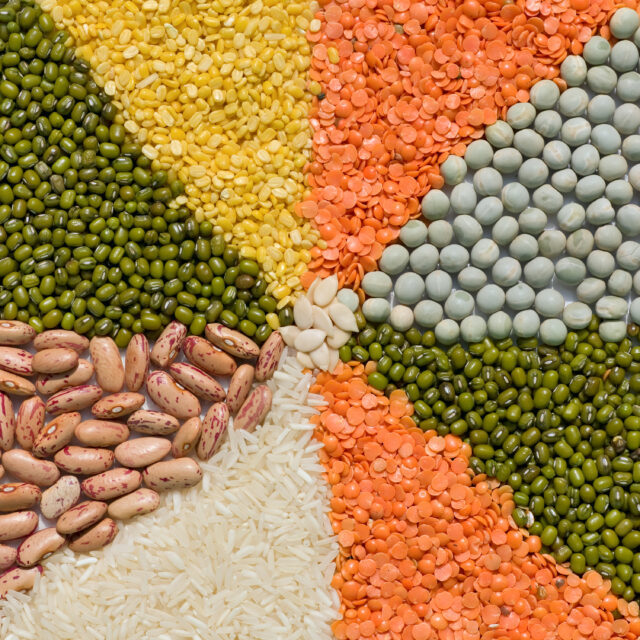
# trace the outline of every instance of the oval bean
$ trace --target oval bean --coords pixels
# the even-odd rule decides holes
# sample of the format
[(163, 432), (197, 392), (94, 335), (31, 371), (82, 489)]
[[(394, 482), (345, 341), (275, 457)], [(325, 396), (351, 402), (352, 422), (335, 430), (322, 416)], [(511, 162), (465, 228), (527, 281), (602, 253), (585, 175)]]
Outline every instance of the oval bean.
[(113, 465), (115, 456), (111, 450), (103, 448), (91, 448), (72, 445), (65, 447), (56, 453), (54, 457), (55, 464), (64, 471), (80, 475), (94, 475), (106, 471)]
[(202, 427), (202, 420), (197, 416), (186, 421), (180, 428), (174, 437), (171, 449), (173, 457), (177, 458), (182, 457), (190, 453), (197, 444), (201, 435)]
[(139, 487), (141, 482), (141, 474), (136, 470), (120, 468), (116, 468), (88, 478), (81, 483), (82, 490), (88, 497), (98, 500), (107, 500), (124, 495), (133, 491)]
[(41, 491), (36, 485), (25, 483), (9, 483), (0, 485), (0, 512), (8, 512), (26, 509), (29, 509), (39, 502), (41, 497)]
[(36, 388), (33, 383), (26, 379), (6, 371), (0, 371), (0, 391), (6, 393), (21, 396), (31, 396), (35, 394)]
[(9, 591), (26, 591), (32, 589), (35, 584), (37, 578), (43, 571), (41, 565), (31, 569), (24, 569), (18, 568), (8, 571), (0, 576), (0, 599), (4, 598)]
[(175, 433), (180, 427), (179, 421), (174, 417), (163, 412), (146, 410), (138, 410), (128, 418), (127, 424), (130, 429), (137, 432), (150, 435), (169, 435)]
[(272, 397), (272, 391), (265, 385), (258, 385), (249, 395), (243, 404), (234, 420), (234, 425), (236, 429), (245, 429), (249, 431), (253, 431), (257, 425), (261, 423), (271, 407)]
[(153, 437), (141, 437), (122, 443), (116, 447), (115, 452), (116, 459), (123, 467), (136, 468), (145, 467), (159, 461), (167, 455), (171, 449), (171, 441), (165, 438)]
[(161, 410), (180, 419), (185, 419), (199, 415), (201, 410), (200, 403), (197, 397), (190, 392), (178, 386), (173, 378), (167, 373), (163, 371), (155, 371), (148, 376), (146, 384), (146, 388), (150, 398)]
[(202, 423), (202, 429), (197, 448), (197, 454), (200, 459), (207, 460), (213, 456), (220, 438), (227, 428), (229, 421), (229, 408), (223, 403), (215, 403), (208, 410)]
[(69, 547), (72, 551), (83, 552), (87, 552), (99, 549), (112, 542), (118, 532), (118, 526), (111, 518), (106, 518), (86, 531), (74, 537), (69, 543)]
[(3, 542), (14, 540), (28, 536), (37, 528), (39, 520), (37, 514), (33, 511), (16, 511), (18, 512), (0, 515), (0, 541)]
[(130, 434), (129, 428), (125, 425), (120, 423), (100, 420), (88, 420), (80, 423), (75, 430), (75, 436), (82, 444), (92, 447), (109, 447), (117, 445), (127, 440)]
[(81, 416), (79, 412), (62, 413), (49, 423), (37, 434), (33, 447), (33, 454), (39, 457), (44, 457), (54, 454), (68, 444), (73, 437), (75, 428), (81, 422)]
[(160, 500), (159, 494), (151, 489), (141, 488), (132, 493), (118, 499), (109, 504), (108, 511), (108, 515), (112, 518), (120, 520), (128, 520), (138, 515), (142, 515), (153, 511), (159, 506)]
[(274, 331), (261, 347), (255, 370), (255, 377), (258, 382), (263, 382), (271, 378), (277, 367), (285, 346), (284, 341), (279, 331)]
[(105, 391), (112, 393), (116, 393), (120, 391), (124, 384), (124, 369), (118, 347), (112, 338), (105, 336), (95, 336), (91, 339), (89, 347), (95, 371), (97, 384)]
[(79, 334), (74, 331), (69, 331), (61, 329), (52, 329), (41, 333), (36, 336), (33, 341), (34, 348), (38, 351), (55, 348), (61, 348), (72, 349), (82, 354), (89, 346), (89, 339), (84, 336)]
[(156, 491), (162, 491), (187, 488), (198, 484), (202, 478), (202, 472), (197, 462), (191, 458), (180, 458), (174, 460), (158, 462), (146, 468), (143, 472), (143, 476), (144, 482), (147, 487)]
[(55, 394), (48, 399), (46, 405), (46, 411), (54, 415), (66, 412), (75, 411), (81, 411), (91, 406), (101, 398), (103, 391), (98, 385), (83, 385), (82, 386), (67, 388)]
[(76, 368), (72, 371), (62, 374), (39, 376), (36, 382), (36, 390), (43, 395), (50, 395), (58, 392), (66, 388), (83, 385), (90, 380), (94, 373), (94, 366), (88, 361), (83, 359), (79, 359)]
[(8, 320), (2, 320), (0, 323), (0, 345), (13, 346), (18, 346), (26, 344), (32, 341), (36, 335), (35, 329), (24, 322)]
[(100, 521), (107, 512), (108, 506), (106, 502), (96, 501), (86, 501), (76, 505), (65, 512), (59, 517), (56, 523), (56, 529), (60, 534), (69, 535), (90, 527)]
[[(15, 437), (19, 445), (26, 450), (31, 450), (37, 434), (43, 428), (45, 420), (45, 403), (39, 396), (34, 396), (23, 401), (20, 406), (17, 415), (15, 423)], [(0, 425), (0, 434), (3, 428)]]
[(52, 348), (39, 351), (33, 356), (32, 363), (33, 371), (42, 374), (54, 374), (65, 373), (76, 367), (79, 359), (78, 352), (72, 349), (60, 348)]
[(145, 396), (141, 394), (133, 392), (122, 392), (110, 395), (101, 399), (93, 405), (91, 411), (95, 417), (107, 419), (127, 416), (138, 410), (145, 403)]
[(57, 482), (42, 493), (40, 505), (40, 510), (43, 516), (48, 519), (56, 519), (65, 512), (76, 504), (80, 497), (81, 490), (79, 480), (74, 476), (62, 476)]
[(12, 402), (9, 397), (2, 393), (0, 393), (0, 449), (7, 451), (13, 447), (16, 426)]
[(32, 363), (33, 355), (27, 351), (21, 349), (10, 347), (0, 347), (0, 369), (22, 376), (30, 376), (34, 374)]
[(173, 363), (168, 367), (168, 371), (175, 380), (186, 389), (194, 394), (201, 399), (216, 402), (224, 400), (226, 394), (222, 386), (213, 378), (193, 365), (182, 362), (177, 363)]
[(4, 571), (15, 564), (17, 556), (17, 550), (11, 546), (5, 545), (0, 545), (0, 571)]
[(250, 359), (258, 356), (261, 350), (256, 343), (238, 331), (229, 328), (220, 323), (211, 323), (205, 326), (205, 337), (216, 346), (225, 351), (233, 356), (243, 359)]
[(243, 364), (236, 371), (233, 375), (230, 381), (226, 399), (227, 405), (231, 414), (235, 415), (246, 399), (250, 391), (254, 378), (255, 370), (251, 365)]
[(174, 361), (179, 353), (187, 334), (187, 328), (184, 324), (174, 321), (167, 325), (156, 341), (151, 352), (150, 357), (151, 361), (159, 367), (165, 368)]
[(135, 334), (131, 340), (127, 348), (125, 356), (125, 383), (129, 391), (136, 392), (141, 388), (147, 375), (149, 366), (150, 355), (148, 339), (142, 334)]
[(60, 478), (60, 472), (53, 462), (46, 460), (42, 460), (35, 457), (27, 451), (19, 449), (14, 449), (5, 452), (2, 458), (2, 463), (6, 471), (11, 474), (18, 480), (44, 487), (48, 487), (54, 484)]
[(190, 362), (211, 375), (215, 376), (220, 375), (225, 376), (233, 374), (237, 368), (235, 360), (229, 355), (223, 351), (217, 348), (207, 340), (196, 336), (190, 336), (185, 339), (182, 349), (185, 355)]
[(44, 528), (31, 535), (18, 546), (17, 551), (17, 564), (22, 567), (28, 568), (33, 566), (53, 553), (64, 545), (67, 540), (57, 532), (55, 528)]

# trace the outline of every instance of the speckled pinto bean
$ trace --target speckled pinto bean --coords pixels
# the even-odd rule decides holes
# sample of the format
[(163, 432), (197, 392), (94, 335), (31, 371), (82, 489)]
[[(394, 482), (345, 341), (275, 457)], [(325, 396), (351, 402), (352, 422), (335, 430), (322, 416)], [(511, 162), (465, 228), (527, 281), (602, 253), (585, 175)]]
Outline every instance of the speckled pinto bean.
[(109, 447), (117, 445), (127, 440), (130, 434), (129, 428), (125, 425), (120, 423), (101, 420), (87, 420), (80, 423), (75, 430), (75, 436), (82, 444), (92, 447)]
[(159, 492), (176, 489), (184, 489), (198, 484), (202, 478), (202, 472), (197, 462), (191, 458), (184, 457), (177, 459), (158, 462), (146, 468), (143, 473), (144, 484), (149, 488)]
[(54, 463), (48, 460), (42, 460), (35, 457), (29, 452), (19, 449), (13, 449), (4, 453), (2, 460), (3, 465), (7, 472), (14, 476), (18, 480), (37, 485), (41, 487), (48, 487), (54, 484), (60, 478), (60, 472)]
[(38, 457), (44, 457), (52, 455), (61, 449), (69, 443), (73, 437), (75, 428), (81, 422), (81, 414), (76, 412), (61, 414), (44, 426), (42, 430), (38, 433), (34, 442), (33, 453)]
[(45, 419), (45, 403), (39, 396), (34, 396), (23, 401), (18, 410), (15, 423), (15, 437), (19, 445), (26, 450), (31, 450), (37, 434), (41, 430), (44, 425)]
[(96, 500), (107, 500), (124, 495), (133, 491), (139, 487), (141, 483), (141, 474), (137, 471), (132, 469), (116, 468), (88, 478), (81, 483), (82, 491), (89, 497)]
[(225, 376), (232, 375), (238, 367), (235, 360), (229, 355), (216, 347), (207, 340), (196, 336), (190, 336), (184, 340), (183, 351), (188, 360), (193, 364), (213, 376)]
[(209, 341), (221, 349), (234, 356), (243, 359), (250, 359), (258, 356), (261, 350), (256, 343), (246, 336), (239, 332), (229, 328), (219, 323), (211, 323), (205, 326), (205, 335)]
[(0, 599), (5, 598), (9, 591), (26, 591), (32, 589), (36, 581), (37, 576), (43, 573), (43, 569), (40, 565), (31, 569), (26, 569), (16, 568), (8, 571), (0, 576)]
[(168, 371), (175, 380), (186, 389), (194, 394), (200, 399), (212, 402), (216, 402), (224, 400), (226, 393), (222, 386), (213, 378), (200, 369), (188, 363), (181, 362), (179, 363), (173, 363), (168, 367)]
[(12, 402), (8, 396), (0, 392), (0, 449), (6, 451), (12, 448), (14, 440), (16, 426)]
[(258, 424), (260, 424), (270, 409), (272, 400), (272, 391), (265, 385), (259, 385), (249, 395), (238, 412), (234, 420), (234, 427), (237, 429), (245, 429), (252, 432)]
[(0, 571), (4, 571), (15, 564), (17, 556), (17, 550), (14, 548), (7, 545), (0, 545)]
[(66, 540), (63, 536), (58, 533), (54, 527), (39, 530), (31, 535), (20, 544), (17, 549), (17, 564), (22, 567), (28, 568), (33, 566), (59, 549), (65, 544)]
[(39, 520), (36, 512), (32, 511), (19, 511), (17, 512), (0, 515), (0, 541), (3, 542), (14, 540), (28, 536), (37, 528)]
[(151, 361), (158, 367), (165, 368), (174, 361), (179, 353), (187, 334), (187, 328), (184, 324), (174, 321), (169, 323), (155, 342), (150, 355)]
[(206, 461), (212, 457), (220, 441), (222, 434), (226, 431), (229, 421), (229, 411), (227, 405), (223, 403), (215, 403), (208, 410), (202, 422), (202, 429), (196, 452), (199, 458)]
[(127, 520), (137, 516), (152, 512), (159, 506), (160, 500), (159, 494), (151, 489), (141, 488), (132, 493), (118, 499), (109, 504), (108, 511), (108, 515), (112, 518), (120, 520)]
[(79, 481), (76, 476), (63, 476), (52, 486), (43, 492), (40, 504), (40, 509), (43, 516), (48, 519), (56, 519), (65, 512), (76, 504), (80, 497), (81, 490)]
[(99, 448), (91, 448), (72, 445), (65, 447), (56, 453), (54, 457), (55, 464), (64, 471), (71, 473), (82, 475), (93, 475), (104, 472), (112, 467), (114, 462), (115, 457), (114, 452), (109, 449)]
[(141, 394), (133, 392), (120, 392), (103, 398), (93, 405), (91, 410), (94, 416), (104, 419), (119, 418), (130, 415), (141, 407), (145, 401), (145, 396)]
[(202, 421), (198, 416), (185, 421), (176, 434), (173, 440), (171, 451), (174, 458), (180, 458), (190, 453), (196, 445), (200, 437), (202, 428)]
[(10, 394), (21, 396), (33, 396), (37, 389), (33, 383), (26, 379), (6, 371), (0, 371), (0, 391)]
[(50, 395), (58, 392), (66, 388), (77, 386), (84, 384), (90, 380), (94, 373), (94, 366), (87, 360), (83, 359), (79, 359), (75, 369), (64, 374), (48, 375), (39, 376), (36, 381), (36, 390), (43, 395)]
[(35, 485), (27, 483), (9, 483), (0, 485), (0, 512), (11, 512), (25, 509), (29, 509), (39, 502), (42, 494), (40, 489)]
[(79, 359), (78, 352), (72, 349), (60, 348), (53, 348), (40, 351), (33, 356), (32, 365), (34, 371), (43, 374), (56, 374), (68, 372), (76, 367)]
[(122, 466), (132, 468), (138, 468), (145, 467), (159, 461), (167, 455), (171, 449), (171, 441), (165, 438), (153, 437), (141, 437), (135, 439), (129, 440), (117, 446), (115, 450), (115, 458)]
[(46, 407), (47, 412), (55, 415), (66, 412), (73, 411), (81, 411), (91, 406), (101, 398), (103, 393), (102, 389), (96, 385), (83, 385), (81, 386), (68, 388), (56, 393), (47, 400)]
[(180, 419), (185, 419), (199, 415), (201, 410), (200, 403), (197, 397), (190, 392), (178, 386), (174, 379), (167, 373), (163, 371), (155, 371), (148, 376), (146, 384), (146, 389), (152, 401), (163, 411)]
[(254, 380), (255, 370), (253, 366), (246, 364), (242, 364), (233, 375), (230, 381), (226, 399), (226, 403), (232, 416), (235, 415), (246, 399), (251, 389)]
[(138, 391), (143, 385), (148, 372), (150, 357), (149, 344), (147, 338), (142, 334), (137, 334), (132, 337), (127, 348), (125, 356), (125, 383), (128, 390), (133, 392)]
[(68, 510), (59, 517), (56, 523), (56, 529), (60, 534), (69, 535), (90, 527), (100, 521), (106, 513), (108, 506), (106, 502), (96, 501), (86, 501), (80, 503)]
[(52, 329), (41, 333), (36, 336), (33, 341), (34, 348), (38, 351), (48, 349), (59, 348), (72, 349), (80, 354), (87, 350), (89, 346), (89, 339), (73, 331), (69, 331), (61, 329)]
[(118, 348), (115, 342), (112, 338), (104, 336), (94, 336), (90, 342), (89, 348), (95, 370), (97, 384), (105, 391), (112, 393), (120, 392), (124, 384), (124, 369)]
[(180, 425), (179, 421), (174, 417), (163, 412), (147, 410), (138, 410), (129, 417), (127, 421), (127, 425), (131, 430), (148, 435), (169, 435), (174, 433), (179, 429)]
[(285, 344), (283, 339), (279, 331), (274, 331), (268, 338), (261, 347), (255, 370), (255, 377), (258, 382), (263, 382), (271, 378), (277, 367), (281, 356), (284, 350)]
[(2, 320), (0, 323), (0, 345), (13, 346), (17, 346), (26, 344), (32, 341), (36, 335), (36, 331), (29, 325), (20, 321)]
[(86, 531), (79, 534), (72, 539), (69, 544), (69, 548), (75, 552), (87, 552), (102, 548), (113, 541), (118, 532), (118, 526), (111, 518), (106, 518)]
[(32, 363), (33, 355), (25, 350), (11, 347), (0, 347), (0, 369), (22, 376), (30, 376), (34, 374)]

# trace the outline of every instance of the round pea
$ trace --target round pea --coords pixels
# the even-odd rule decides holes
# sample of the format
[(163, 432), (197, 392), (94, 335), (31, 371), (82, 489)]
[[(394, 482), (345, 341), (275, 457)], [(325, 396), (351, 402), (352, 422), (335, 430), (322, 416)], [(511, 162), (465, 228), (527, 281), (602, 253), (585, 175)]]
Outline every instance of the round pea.
[(424, 244), (412, 251), (409, 260), (411, 268), (414, 272), (422, 275), (426, 275), (435, 269), (440, 259), (440, 255), (437, 248), (430, 244)]
[(416, 322), (421, 326), (427, 328), (434, 328), (443, 318), (443, 309), (440, 304), (432, 300), (422, 300), (414, 307), (414, 314)]
[(390, 304), (385, 298), (369, 298), (362, 304), (362, 312), (367, 320), (373, 323), (381, 323), (387, 320), (391, 311)]
[(563, 124), (560, 133), (562, 142), (571, 147), (579, 146), (588, 142), (591, 135), (591, 125), (585, 118), (579, 117), (567, 119)]
[(458, 323), (450, 319), (443, 319), (435, 326), (435, 335), (437, 340), (444, 345), (452, 344), (458, 340), (460, 333), (460, 329)]
[(475, 208), (477, 201), (477, 196), (473, 186), (468, 183), (464, 182), (454, 186), (450, 195), (450, 204), (451, 208), (455, 214), (472, 214)]
[(524, 233), (536, 236), (540, 234), (544, 229), (548, 221), (546, 214), (542, 211), (534, 207), (529, 207), (523, 211), (518, 218), (519, 229)]
[(592, 316), (592, 311), (586, 304), (579, 302), (571, 302), (564, 308), (562, 318), (567, 327), (574, 330), (578, 330), (586, 328), (590, 323)]
[[(411, 248), (421, 246), (427, 239), (428, 233), (427, 226), (421, 220), (410, 220), (401, 228), (399, 236), (400, 241), (407, 247)], [(443, 168), (446, 161), (441, 167), (441, 172), (444, 178)], [(449, 158), (453, 158), (457, 156), (449, 156)]]
[(536, 296), (534, 290), (527, 284), (520, 282), (508, 289), (506, 293), (506, 303), (508, 307), (515, 311), (519, 311), (527, 309), (532, 305)]
[(441, 248), (450, 244), (453, 237), (453, 229), (451, 224), (445, 220), (436, 220), (429, 225), (429, 242), (436, 247)]
[(607, 61), (610, 54), (611, 48), (609, 42), (604, 38), (600, 36), (592, 36), (584, 45), (582, 56), (589, 65), (600, 65)]
[(558, 291), (553, 289), (547, 288), (538, 292), (535, 297), (535, 310), (542, 316), (548, 318), (553, 318), (559, 316), (562, 312), (564, 308), (564, 296)]
[(493, 156), (493, 149), (487, 140), (478, 139), (473, 141), (468, 145), (464, 155), (464, 159), (468, 167), (472, 169), (477, 170), (487, 166), (491, 163)]
[(543, 321), (539, 329), (542, 342), (551, 346), (557, 346), (563, 344), (565, 341), (568, 333), (567, 328), (562, 320), (554, 318), (551, 318)]
[(560, 91), (557, 85), (552, 80), (542, 80), (531, 86), (530, 93), (530, 101), (533, 106), (540, 111), (548, 109), (552, 109), (555, 105), (560, 95)]
[(578, 87), (585, 82), (587, 73), (587, 65), (584, 57), (576, 55), (568, 55), (561, 65), (560, 70), (561, 76), (566, 82), (569, 87)]
[(515, 173), (523, 162), (522, 154), (518, 150), (512, 147), (505, 147), (496, 151), (493, 157), (493, 167), (498, 170), (501, 174), (506, 175)]
[(467, 291), (475, 292), (485, 285), (487, 281), (487, 277), (484, 271), (472, 266), (467, 266), (458, 273), (458, 281), (461, 288)]
[(485, 128), (485, 138), (494, 148), (499, 149), (510, 146), (513, 142), (514, 134), (512, 127), (507, 122), (499, 120)]
[(444, 180), (447, 185), (455, 185), (460, 183), (465, 179), (467, 171), (467, 166), (465, 160), (459, 156), (449, 155), (440, 167), (441, 174)]
[(493, 313), (503, 308), (506, 299), (506, 295), (502, 288), (495, 284), (487, 284), (478, 291), (476, 295), (476, 302), (478, 309), (484, 313), (489, 314)]
[(509, 244), (517, 235), (519, 230), (519, 226), (517, 221), (514, 217), (506, 216), (499, 219), (494, 225), (492, 231), (492, 236), (493, 240), (497, 245), (504, 246)]
[(524, 281), (535, 289), (546, 287), (554, 276), (555, 272), (554, 264), (549, 258), (542, 256), (538, 256), (524, 266)]
[(532, 103), (516, 103), (507, 109), (507, 123), (514, 129), (519, 130), (530, 126), (533, 122), (536, 116), (536, 109)]
[(498, 311), (490, 316), (487, 321), (487, 327), (489, 335), (495, 340), (502, 340), (508, 337), (511, 332), (512, 326), (512, 321), (509, 315), (502, 311)]
[(592, 304), (602, 297), (606, 290), (606, 284), (602, 279), (589, 277), (584, 279), (578, 286), (576, 290), (576, 295), (579, 301), (588, 304)]
[(403, 272), (409, 263), (409, 252), (405, 247), (399, 244), (391, 245), (385, 248), (379, 261), (379, 266), (380, 270), (389, 275), (396, 275)]
[(443, 270), (452, 273), (457, 273), (469, 263), (469, 252), (463, 246), (455, 244), (450, 244), (440, 250), (440, 265)]
[[(534, 123), (534, 129), (545, 138), (553, 138), (557, 136), (560, 131), (562, 124), (562, 119), (559, 113), (553, 110), (549, 110), (539, 112), (536, 117)], [(585, 79), (586, 77), (586, 64), (585, 66)], [(495, 163), (495, 156), (494, 158), (494, 165)]]
[(477, 204), (474, 211), (474, 216), (479, 223), (486, 226), (494, 224), (502, 216), (504, 209), (501, 199), (493, 196), (480, 199)]
[(416, 273), (409, 272), (401, 275), (397, 280), (394, 287), (394, 293), (398, 302), (402, 304), (413, 305), (421, 299), (425, 290), (425, 284), (422, 278)]
[(566, 244), (566, 237), (560, 230), (550, 229), (545, 231), (538, 237), (538, 244), (541, 255), (551, 259), (558, 257), (564, 251)]
[(450, 275), (444, 271), (440, 270), (436, 270), (428, 274), (423, 284), (423, 292), (426, 285), (426, 292), (430, 299), (440, 302), (446, 300), (451, 292), (453, 284)]
[(505, 257), (498, 259), (492, 268), (492, 275), (494, 282), (500, 286), (512, 286), (518, 282), (522, 273), (522, 269), (518, 260), (510, 257)]
[(383, 298), (390, 294), (393, 288), (393, 282), (389, 276), (381, 271), (375, 271), (366, 273), (362, 280), (362, 287), (366, 294), (372, 297)]
[(469, 343), (478, 343), (485, 339), (487, 332), (487, 323), (481, 316), (471, 315), (462, 320), (460, 324), (460, 328), (462, 339)]
[[(635, 10), (627, 7), (623, 7), (615, 11), (610, 20), (609, 24), (612, 34), (615, 38), (622, 39), (630, 38), (638, 28), (640, 24), (640, 18)], [(587, 43), (588, 44), (595, 38), (591, 38)]]
[(467, 215), (458, 215), (454, 220), (452, 227), (456, 238), (461, 245), (465, 247), (470, 247), (476, 244), (482, 236), (483, 232), (482, 227), (476, 219)]
[(526, 187), (531, 189), (536, 188), (545, 183), (549, 173), (547, 165), (539, 158), (532, 157), (526, 160), (521, 166), (518, 172), (518, 181)]
[(423, 197), (421, 206), (422, 213), (427, 220), (439, 220), (445, 218), (449, 211), (450, 203), (449, 198), (443, 191), (436, 189), (432, 189)]

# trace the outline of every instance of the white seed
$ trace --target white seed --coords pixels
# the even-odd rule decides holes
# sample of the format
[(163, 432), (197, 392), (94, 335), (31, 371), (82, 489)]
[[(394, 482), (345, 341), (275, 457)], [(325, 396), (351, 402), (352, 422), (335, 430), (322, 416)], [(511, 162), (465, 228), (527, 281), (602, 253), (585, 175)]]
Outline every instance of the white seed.
[(301, 295), (294, 304), (293, 311), (294, 321), (298, 328), (302, 330), (309, 329), (313, 325), (312, 306), (307, 297)]
[(317, 368), (321, 370), (327, 370), (329, 366), (330, 357), (329, 350), (326, 343), (323, 343), (316, 349), (312, 351), (309, 355), (311, 359)]
[(329, 315), (333, 322), (341, 329), (345, 331), (357, 331), (358, 328), (355, 317), (352, 311), (345, 305), (339, 302), (335, 302), (328, 307)]
[(312, 311), (312, 317), (313, 321), (312, 324), (313, 328), (323, 331), (329, 336), (334, 332), (334, 326), (327, 312), (321, 308), (313, 304)]
[(296, 357), (301, 366), (305, 368), (314, 369), (314, 364), (312, 360), (308, 354), (302, 352), (298, 352)]
[(327, 345), (334, 349), (338, 349), (344, 345), (349, 339), (351, 335), (351, 332), (346, 332), (337, 327), (333, 329), (333, 334), (327, 337)]
[(294, 345), (297, 350), (308, 353), (318, 348), (324, 340), (326, 336), (325, 332), (315, 329), (306, 329), (308, 330), (301, 331), (295, 339)]
[(293, 325), (280, 327), (279, 331), (286, 345), (290, 347), (294, 346), (296, 338), (300, 333), (300, 329)]
[(322, 280), (317, 286), (314, 291), (313, 298), (313, 303), (320, 307), (324, 307), (330, 304), (336, 296), (338, 289), (338, 278), (335, 274)]

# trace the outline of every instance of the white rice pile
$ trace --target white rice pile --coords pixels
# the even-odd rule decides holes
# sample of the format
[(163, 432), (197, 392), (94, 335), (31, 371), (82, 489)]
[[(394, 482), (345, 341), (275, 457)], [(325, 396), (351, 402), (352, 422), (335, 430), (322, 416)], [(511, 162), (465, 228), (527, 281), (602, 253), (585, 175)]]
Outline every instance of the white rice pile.
[(304, 374), (294, 357), (284, 358), (270, 385), (275, 397), (266, 424), (252, 434), (231, 429), (216, 456), (203, 465), (203, 484), (190, 490), (168, 493), (157, 511), (124, 524), (113, 544), (100, 551), (83, 556), (64, 550), (45, 561), (45, 574), (31, 593), (13, 593), (0, 604), (0, 637), (4, 640), (144, 640), (323, 640), (332, 638), (329, 624), (337, 618), (338, 596), (330, 586), (337, 546), (328, 521), (328, 491), (316, 453), (321, 445), (312, 438), (313, 427), (308, 420), (323, 399), (307, 393), (312, 377)]

